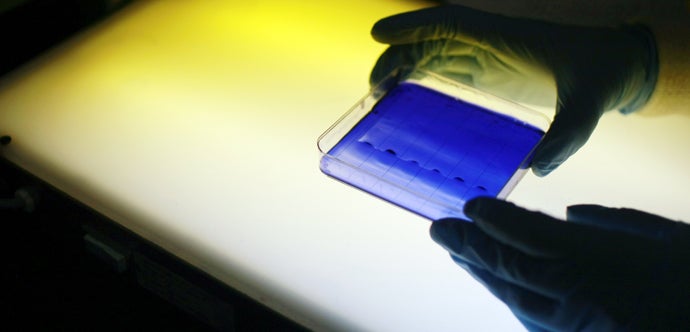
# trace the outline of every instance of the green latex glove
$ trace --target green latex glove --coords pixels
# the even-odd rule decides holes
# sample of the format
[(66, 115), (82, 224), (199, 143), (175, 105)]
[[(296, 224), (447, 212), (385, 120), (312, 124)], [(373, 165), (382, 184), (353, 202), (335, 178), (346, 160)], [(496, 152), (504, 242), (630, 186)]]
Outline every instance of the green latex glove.
[[(372, 35), (377, 41), (391, 45), (380, 57), (371, 74), (371, 83), (375, 84), (395, 69), (402, 66), (418, 67), (435, 72), (496, 95), (521, 103), (542, 106), (556, 107), (554, 119), (543, 140), (535, 151), (531, 166), (535, 174), (543, 176), (551, 172), (580, 148), (588, 139), (605, 111), (615, 109), (628, 113), (637, 110), (647, 101), (655, 86), (658, 69), (655, 43), (651, 34), (643, 27), (629, 27), (619, 28), (571, 26), (526, 19), (508, 17), (479, 11), (460, 6), (439, 6), (401, 14), (382, 19), (373, 26)], [(556, 88), (557, 101), (548, 98)]]
[(466, 203), (465, 212), (474, 222), (452, 219), (436, 221), (431, 227), (432, 238), (449, 252), (454, 260), (506, 304), (528, 329), (534, 331), (668, 331), (687, 330), (690, 325), (690, 225), (632, 209), (616, 209), (593, 205), (581, 205), (568, 207), (567, 223), (540, 213), (526, 210), (504, 201), (487, 198), (479, 198)]

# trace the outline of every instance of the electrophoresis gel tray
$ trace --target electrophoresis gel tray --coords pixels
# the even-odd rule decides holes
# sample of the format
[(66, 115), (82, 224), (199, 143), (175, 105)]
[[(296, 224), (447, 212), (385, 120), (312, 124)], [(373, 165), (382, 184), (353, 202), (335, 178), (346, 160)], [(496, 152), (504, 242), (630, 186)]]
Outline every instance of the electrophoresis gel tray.
[(531, 153), (542, 137), (549, 123), (547, 118), (537, 112), (483, 93), (431, 73), (416, 71), (401, 81), (391, 78), (375, 89), (319, 138), (319, 148), (323, 154), (319, 165), (323, 173), (432, 220), (450, 217), (466, 218), (462, 211), (466, 201), (479, 196), (505, 198), (526, 172)]

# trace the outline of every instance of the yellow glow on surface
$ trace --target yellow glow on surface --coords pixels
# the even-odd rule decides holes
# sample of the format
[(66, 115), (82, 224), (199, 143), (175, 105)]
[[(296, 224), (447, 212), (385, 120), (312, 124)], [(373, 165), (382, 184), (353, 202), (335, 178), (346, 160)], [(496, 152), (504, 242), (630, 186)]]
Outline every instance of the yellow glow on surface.
[[(3, 156), (103, 214), (222, 281), (304, 325), (317, 330), (432, 331), (481, 330), (512, 330), (522, 328), (506, 307), (449, 260), (446, 252), (429, 239), (427, 221), (326, 177), (318, 171), (317, 137), (368, 91), (368, 73), (385, 46), (373, 41), (369, 34), (373, 22), (388, 15), (429, 5), (419, 1), (144, 1), (138, 2), (0, 82), (0, 134), (11, 134), (13, 142), (1, 150)], [(690, 219), (690, 213), (680, 201), (690, 196), (687, 169), (690, 163), (687, 151), (673, 147), (690, 139), (688, 118), (648, 120), (635, 117), (606, 116), (589, 144), (560, 170), (542, 180), (528, 174), (510, 197), (520, 204), (559, 215), (567, 204), (592, 203), (633, 206), (679, 219)], [(640, 158), (654, 150), (653, 158)]]

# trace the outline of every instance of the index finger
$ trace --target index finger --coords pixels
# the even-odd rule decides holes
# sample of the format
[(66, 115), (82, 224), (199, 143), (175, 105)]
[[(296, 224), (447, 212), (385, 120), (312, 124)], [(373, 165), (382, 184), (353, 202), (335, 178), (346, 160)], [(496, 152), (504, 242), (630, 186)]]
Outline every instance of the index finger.
[(587, 241), (593, 237), (587, 226), (564, 222), (541, 213), (527, 210), (519, 207), (511, 203), (495, 199), (485, 198), (478, 198), (470, 201), (465, 205), (465, 214), (469, 217), (487, 234), (498, 241), (536, 257), (553, 258), (558, 258), (571, 255), (583, 246), (583, 241)]
[(586, 262), (590, 267), (595, 266), (606, 269), (619, 268), (634, 268), (642, 262), (652, 261), (664, 250), (665, 242), (631, 233), (599, 228), (588, 225), (562, 221), (541, 213), (527, 210), (508, 202), (489, 198), (477, 198), (465, 204), (465, 214), (474, 220), (478, 227), (488, 235), (500, 242), (536, 257), (555, 258), (569, 257), (577, 261)]
[[(546, 22), (506, 16), (477, 10), (458, 5), (431, 7), (395, 15), (379, 20), (373, 27), (371, 32), (374, 39), (380, 42), (393, 45), (406, 44), (430, 40), (451, 39), (488, 50), (513, 53), (528, 58), (537, 55), (532, 53), (549, 44), (552, 31), (557, 27)], [(528, 45), (529, 51), (523, 48)]]
[[(476, 42), (476, 35), (484, 24), (477, 26), (478, 21), (475, 16), (485, 16), (485, 13), (458, 6), (437, 6), (399, 14), (379, 20), (373, 27), (371, 32), (374, 39), (380, 42), (390, 44), (407, 44), (421, 41), (451, 38), (459, 38), (463, 41), (470, 42)], [(456, 24), (466, 22), (467, 29), (457, 29)], [(477, 28), (470, 29), (473, 25)], [(459, 30), (463, 30), (461, 34)]]

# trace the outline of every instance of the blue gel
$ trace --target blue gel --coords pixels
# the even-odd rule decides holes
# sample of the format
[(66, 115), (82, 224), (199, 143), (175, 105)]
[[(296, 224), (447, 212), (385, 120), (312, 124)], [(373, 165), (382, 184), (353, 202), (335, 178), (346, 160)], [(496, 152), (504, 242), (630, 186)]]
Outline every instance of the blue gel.
[(321, 169), (324, 173), (432, 220), (448, 217), (466, 218), (462, 212), (465, 202), (477, 196), (498, 196), (515, 176), (519, 178), (525, 172), (529, 155), (544, 134), (542, 130), (511, 117), (494, 112), (415, 84), (401, 83), (386, 94), (371, 111), (321, 159)]

